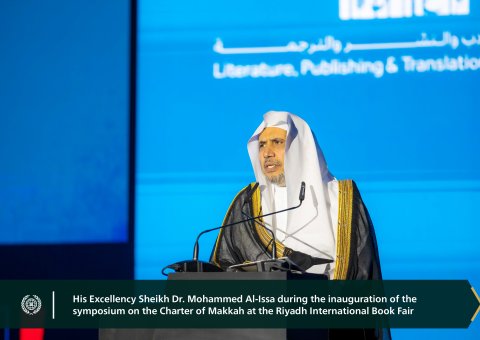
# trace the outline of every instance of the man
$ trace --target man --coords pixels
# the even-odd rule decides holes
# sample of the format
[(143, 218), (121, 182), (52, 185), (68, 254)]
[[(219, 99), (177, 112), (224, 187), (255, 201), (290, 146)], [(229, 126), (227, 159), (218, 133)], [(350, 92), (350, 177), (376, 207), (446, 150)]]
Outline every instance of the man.
[[(267, 227), (275, 234), (276, 256), (290, 258), (308, 272), (327, 275), (330, 279), (351, 280), (381, 280), (380, 264), (373, 226), (355, 183), (350, 180), (337, 180), (330, 174), (322, 152), (310, 128), (301, 118), (287, 112), (270, 111), (264, 115), (264, 119), (248, 142), (248, 150), (258, 184), (252, 183), (239, 192), (228, 209), (223, 224), (230, 223), (296, 206), (299, 202), (299, 194), (302, 180), (306, 185), (305, 199), (299, 208), (220, 230), (210, 261), (225, 269), (232, 265), (271, 258), (273, 238)], [(389, 329), (338, 329), (328, 331), (328, 339), (390, 339)], [(316, 339), (319, 333), (315, 330), (289, 330), (288, 338)]]
[[(354, 182), (350, 180), (337, 180), (330, 174), (322, 152), (308, 125), (301, 118), (287, 112), (271, 111), (264, 115), (264, 119), (248, 142), (248, 149), (258, 185), (251, 184), (238, 193), (227, 212), (224, 220), (225, 224), (273, 212), (298, 205), (301, 182), (305, 182), (306, 188), (305, 199), (300, 208), (266, 217), (258, 222), (250, 222), (220, 231), (210, 260), (224, 269), (231, 265), (271, 258), (272, 244), (272, 236), (265, 227), (269, 228), (275, 233), (277, 257), (291, 257), (295, 254), (295, 259), (307, 272), (325, 274), (331, 279), (382, 279), (375, 235), (369, 215)], [(324, 263), (323, 259), (331, 260), (331, 263)]]

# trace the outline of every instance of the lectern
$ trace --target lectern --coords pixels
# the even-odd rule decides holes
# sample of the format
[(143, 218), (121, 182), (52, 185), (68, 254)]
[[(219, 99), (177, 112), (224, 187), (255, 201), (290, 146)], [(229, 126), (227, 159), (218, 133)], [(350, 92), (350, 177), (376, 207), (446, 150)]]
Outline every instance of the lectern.
[[(247, 329), (243, 328), (227, 329), (186, 329), (100, 329), (99, 334), (99, 340), (189, 340), (193, 339), (202, 340), (279, 340), (285, 339), (292, 340), (328, 339), (328, 330), (316, 329), (311, 330), (281, 329)], [(168, 275), (168, 280), (292, 280), (325, 280), (328, 278), (324, 275), (306, 273), (298, 274), (286, 271), (275, 271), (273, 272), (193, 272), (173, 273)]]

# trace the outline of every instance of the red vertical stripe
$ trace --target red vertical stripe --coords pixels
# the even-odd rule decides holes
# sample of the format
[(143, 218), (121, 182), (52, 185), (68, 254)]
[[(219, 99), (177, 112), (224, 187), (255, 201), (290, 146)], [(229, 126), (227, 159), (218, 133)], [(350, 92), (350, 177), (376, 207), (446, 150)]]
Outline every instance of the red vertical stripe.
[(24, 328), (19, 330), (19, 340), (43, 340), (44, 338), (44, 329), (42, 328), (32, 328), (26, 329), (28, 328)]

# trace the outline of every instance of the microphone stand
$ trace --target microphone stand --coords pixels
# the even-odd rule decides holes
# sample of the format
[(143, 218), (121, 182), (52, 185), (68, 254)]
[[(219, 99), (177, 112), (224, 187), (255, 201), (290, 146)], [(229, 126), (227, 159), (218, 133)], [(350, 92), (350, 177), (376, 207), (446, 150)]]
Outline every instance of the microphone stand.
[[(238, 224), (256, 220), (265, 217), (295, 209), (299, 208), (302, 204), (305, 197), (305, 182), (302, 182), (301, 187), (299, 198), (299, 204), (296, 206), (284, 209), (266, 214), (248, 218), (244, 220), (238, 221), (213, 228), (202, 231), (197, 237), (195, 242), (193, 254), (193, 261), (198, 261), (199, 245), (199, 239), (202, 235), (206, 233), (224, 228), (228, 228)], [(246, 200), (242, 206), (242, 210), (245, 204), (248, 200)], [(254, 190), (251, 190), (253, 195)], [(274, 233), (270, 230), (272, 234)]]
[[(165, 270), (170, 268), (178, 272), (203, 272), (205, 268), (208, 271), (223, 271), (222, 269), (208, 262), (203, 262), (198, 260), (199, 248), (199, 239), (203, 234), (220, 229), (229, 228), (239, 224), (252, 221), (283, 212), (299, 208), (302, 204), (305, 197), (305, 182), (302, 181), (299, 198), (300, 203), (296, 206), (284, 209), (266, 214), (248, 218), (244, 220), (237, 221), (213, 228), (207, 229), (198, 234), (194, 245), (193, 256), (193, 260), (181, 261), (167, 266), (162, 269), (162, 274), (166, 276)], [(275, 252), (273, 256), (273, 260), (276, 260), (276, 246), (275, 239), (272, 248)], [(257, 182), (250, 192), (252, 196), (258, 186)], [(242, 204), (242, 211), (246, 202), (250, 200), (251, 196)], [(274, 240), (274, 235), (272, 231), (265, 227), (267, 229), (272, 233)]]

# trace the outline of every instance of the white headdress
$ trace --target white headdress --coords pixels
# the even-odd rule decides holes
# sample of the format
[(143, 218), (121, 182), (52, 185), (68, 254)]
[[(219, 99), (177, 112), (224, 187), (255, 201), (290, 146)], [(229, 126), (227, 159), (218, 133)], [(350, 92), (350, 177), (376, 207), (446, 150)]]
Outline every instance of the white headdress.
[[(330, 174), (322, 152), (316, 140), (307, 123), (297, 116), (287, 112), (271, 111), (264, 114), (264, 119), (248, 142), (248, 150), (256, 178), (259, 183), (262, 197), (262, 210), (264, 214), (272, 211), (274, 206), (273, 199), (272, 184), (268, 182), (262, 171), (262, 167), (259, 160), (259, 134), (267, 127), (277, 127), (287, 130), (287, 137), (285, 149), (284, 167), (288, 207), (296, 206), (299, 202), (299, 193), (302, 180), (306, 185), (305, 200), (300, 208), (288, 212), (287, 223), (283, 243), (290, 248), (318, 257), (335, 259), (337, 225), (338, 217), (338, 184), (335, 178)], [(313, 270), (317, 272), (323, 272), (325, 266)], [(271, 224), (272, 219), (265, 218), (265, 223)], [(329, 270), (333, 270), (333, 266), (330, 266)]]

